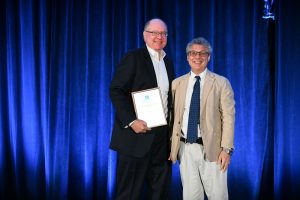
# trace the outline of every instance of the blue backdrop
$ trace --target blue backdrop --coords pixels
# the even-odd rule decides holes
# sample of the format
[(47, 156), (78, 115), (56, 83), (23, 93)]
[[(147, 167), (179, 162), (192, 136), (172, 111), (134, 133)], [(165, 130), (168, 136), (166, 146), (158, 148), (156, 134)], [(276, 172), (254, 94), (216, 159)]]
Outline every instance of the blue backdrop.
[[(175, 63), (176, 77), (189, 71), (185, 53), (186, 44), (195, 37), (202, 36), (210, 41), (214, 49), (209, 68), (229, 79), (235, 92), (236, 105), (235, 150), (229, 170), (229, 187), (230, 199), (240, 200), (271, 199), (296, 199), (300, 194), (297, 190), (300, 186), (300, 124), (300, 85), (297, 81), (300, 77), (299, 61), (300, 27), (300, 14), (294, 0), (277, 0), (272, 7), (276, 16), (275, 20), (263, 19), (264, 1), (216, 0), (167, 0), (163, 1), (131, 0), (72, 0), (57, 1), (35, 0), (2, 0), (0, 4), (0, 193), (0, 199), (113, 199), (115, 186), (116, 153), (108, 149), (114, 115), (114, 111), (108, 95), (108, 89), (116, 65), (124, 53), (130, 49), (143, 46), (142, 34), (144, 23), (155, 16), (167, 22), (169, 33), (166, 51)], [(174, 165), (170, 199), (181, 199), (181, 186), (178, 165)]]

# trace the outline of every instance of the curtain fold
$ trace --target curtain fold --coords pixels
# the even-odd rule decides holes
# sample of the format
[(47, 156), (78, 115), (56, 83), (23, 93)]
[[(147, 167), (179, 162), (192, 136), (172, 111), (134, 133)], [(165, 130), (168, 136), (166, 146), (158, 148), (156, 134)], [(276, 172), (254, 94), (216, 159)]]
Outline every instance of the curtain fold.
[[(299, 182), (299, 127), (299, 84), (298, 53), (299, 13), (291, 0), (286, 1), (276, 0), (276, 20), (272, 21), (262, 18), (265, 1), (235, 1), (195, 0), (177, 1), (139, 0), (127, 1), (91, 0), (65, 1), (8, 0), (0, 2), (0, 172), (0, 199), (114, 199), (115, 183), (116, 153), (108, 149), (114, 118), (114, 111), (109, 98), (109, 85), (117, 65), (124, 53), (131, 49), (144, 46), (142, 34), (145, 22), (157, 16), (167, 23), (169, 36), (166, 52), (174, 60), (176, 76), (183, 75), (190, 70), (186, 58), (185, 49), (188, 42), (195, 37), (202, 36), (211, 42), (213, 49), (209, 69), (229, 79), (235, 92), (236, 107), (235, 150), (229, 169), (229, 191), (230, 199), (296, 199)], [(170, 199), (180, 199), (182, 190), (177, 162), (173, 169)]]
[(300, 89), (299, 78), (300, 78), (299, 61), (299, 57), (300, 51), (298, 45), (300, 42), (299, 36), (300, 32), (300, 24), (299, 20), (300, 14), (296, 5), (296, 1), (291, 0), (281, 1), (277, 4), (276, 37), (276, 48), (275, 95), (276, 104), (275, 109), (274, 156), (274, 190), (276, 200), (283, 199), (299, 199), (300, 175), (299, 167), (300, 169), (300, 153), (299, 155), (300, 149), (299, 143), (300, 139), (300, 127), (299, 123), (300, 119), (300, 97), (299, 93)]

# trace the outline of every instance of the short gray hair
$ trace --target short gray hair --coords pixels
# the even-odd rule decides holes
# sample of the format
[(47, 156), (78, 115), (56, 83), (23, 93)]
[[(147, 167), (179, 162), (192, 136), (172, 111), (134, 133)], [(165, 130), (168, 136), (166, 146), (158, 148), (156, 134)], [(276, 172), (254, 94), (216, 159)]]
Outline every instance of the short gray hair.
[(186, 49), (186, 53), (188, 54), (192, 45), (199, 44), (197, 45), (202, 45), (208, 48), (209, 55), (210, 54), (211, 54), (213, 50), (210, 44), (206, 39), (202, 37), (197, 37), (199, 38), (195, 38), (188, 43)]

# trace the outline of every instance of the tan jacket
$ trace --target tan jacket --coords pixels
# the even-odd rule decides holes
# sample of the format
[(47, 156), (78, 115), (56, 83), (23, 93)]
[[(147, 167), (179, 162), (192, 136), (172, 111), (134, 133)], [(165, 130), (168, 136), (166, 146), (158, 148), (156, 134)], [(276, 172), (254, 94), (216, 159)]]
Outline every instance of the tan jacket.
[[(202, 93), (200, 109), (200, 128), (204, 146), (205, 158), (210, 161), (216, 161), (223, 147), (228, 148), (234, 148), (234, 134), (235, 112), (235, 107), (234, 94), (231, 85), (227, 79), (208, 70), (206, 75), (204, 84), (202, 89)], [(176, 79), (172, 82), (173, 108), (172, 122), (174, 120), (171, 141), (171, 157), (174, 164), (176, 162), (178, 153), (180, 146), (180, 141), (183, 117), (187, 87), (190, 74), (190, 72)]]

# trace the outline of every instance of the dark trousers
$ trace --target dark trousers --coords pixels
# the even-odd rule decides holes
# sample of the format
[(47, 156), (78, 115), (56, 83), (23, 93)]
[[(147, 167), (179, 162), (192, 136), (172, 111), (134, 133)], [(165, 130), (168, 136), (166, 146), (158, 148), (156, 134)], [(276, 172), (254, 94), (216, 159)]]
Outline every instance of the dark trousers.
[(150, 151), (145, 157), (141, 158), (136, 158), (129, 156), (120, 154), (118, 155), (117, 178), (117, 189), (116, 200), (139, 200), (141, 197), (141, 193), (143, 192), (144, 186), (146, 183), (148, 194), (147, 193), (148, 199), (155, 200), (167, 200), (168, 198), (170, 181), (171, 181), (171, 162), (167, 160), (169, 155), (169, 144), (168, 131), (167, 127), (160, 127), (155, 133), (155, 138)]

